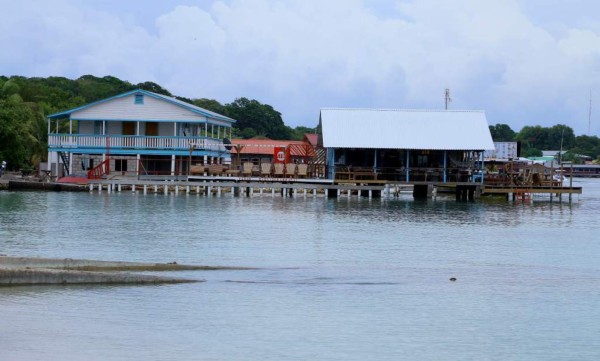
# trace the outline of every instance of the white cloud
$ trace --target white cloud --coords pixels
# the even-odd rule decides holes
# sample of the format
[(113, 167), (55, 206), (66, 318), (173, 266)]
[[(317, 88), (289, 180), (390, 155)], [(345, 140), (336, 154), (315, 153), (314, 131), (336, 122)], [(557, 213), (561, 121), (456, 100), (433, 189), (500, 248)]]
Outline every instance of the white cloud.
[[(134, 82), (156, 81), (179, 96), (215, 98), (225, 103), (244, 95), (272, 105), (282, 112), (287, 124), (316, 124), (319, 107), (335, 106), (418, 108), (442, 108), (444, 88), (450, 87), (454, 100), (452, 108), (485, 109), (490, 123), (507, 123), (517, 130), (527, 124), (553, 125), (559, 122), (569, 124), (579, 133), (587, 132), (587, 94), (597, 86), (600, 75), (600, 25), (592, 18), (576, 11), (587, 0), (577, 0), (578, 7), (569, 7), (561, 2), (550, 3), (551, 12), (537, 13), (528, 1), (430, 0), (396, 1), (237, 0), (174, 6), (165, 12), (163, 6), (149, 29), (133, 23), (135, 16), (81, 1), (2, 3), (10, 15), (0, 25), (0, 44), (12, 50), (0, 57), (0, 67), (11, 74), (79, 76), (83, 74), (112, 75)], [(563, 8), (568, 21), (560, 22)], [(600, 131), (599, 124), (594, 126), (595, 135)]]

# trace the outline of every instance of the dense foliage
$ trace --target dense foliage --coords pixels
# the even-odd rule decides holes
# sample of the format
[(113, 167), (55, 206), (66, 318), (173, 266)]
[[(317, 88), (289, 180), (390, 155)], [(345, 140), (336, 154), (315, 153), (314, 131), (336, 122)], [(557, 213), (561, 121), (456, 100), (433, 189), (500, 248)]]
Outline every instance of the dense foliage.
[(563, 150), (568, 152), (563, 158), (576, 162), (582, 162), (585, 156), (594, 159), (600, 159), (600, 138), (593, 136), (575, 136), (573, 129), (568, 126), (560, 124), (551, 127), (533, 126), (525, 126), (517, 133), (512, 130), (507, 124), (497, 124), (489, 127), (493, 140), (501, 142), (506, 141), (517, 141), (521, 143), (521, 157), (542, 156), (542, 150)]
[[(25, 169), (34, 167), (47, 157), (47, 115), (77, 107), (135, 89), (142, 89), (169, 96), (174, 96), (169, 91), (152, 82), (133, 84), (111, 76), (99, 77), (86, 75), (74, 80), (62, 77), (32, 78), (17, 76), (10, 77), (0, 76), (0, 160), (7, 161), (9, 169)], [(239, 98), (229, 104), (222, 104), (215, 100), (202, 98), (192, 99), (175, 96), (181, 100), (238, 120), (234, 128), (234, 136), (248, 138), (255, 136), (268, 137), (272, 139), (301, 139), (305, 133), (315, 131), (304, 126), (293, 129), (284, 124), (280, 113), (269, 105), (245, 98)]]
[[(152, 82), (133, 84), (111, 76), (99, 78), (92, 75), (85, 75), (75, 80), (59, 77), (35, 78), (0, 76), (0, 160), (7, 161), (9, 169), (23, 169), (35, 167), (39, 162), (44, 161), (47, 155), (47, 115), (73, 108), (138, 88), (169, 96), (173, 96), (169, 91)], [(316, 129), (300, 126), (294, 129), (285, 125), (281, 113), (268, 104), (263, 104), (256, 100), (241, 97), (228, 104), (222, 104), (216, 100), (203, 98), (190, 99), (174, 96), (179, 99), (237, 120), (234, 129), (234, 137), (248, 138), (255, 137), (299, 140), (307, 133), (314, 133)], [(541, 150), (568, 150), (566, 158), (575, 161), (581, 161), (582, 155), (600, 160), (600, 139), (595, 136), (575, 136), (572, 128), (561, 124), (551, 127), (525, 126), (518, 132), (513, 131), (506, 123), (489, 126), (493, 141), (520, 141), (522, 157), (541, 155)]]

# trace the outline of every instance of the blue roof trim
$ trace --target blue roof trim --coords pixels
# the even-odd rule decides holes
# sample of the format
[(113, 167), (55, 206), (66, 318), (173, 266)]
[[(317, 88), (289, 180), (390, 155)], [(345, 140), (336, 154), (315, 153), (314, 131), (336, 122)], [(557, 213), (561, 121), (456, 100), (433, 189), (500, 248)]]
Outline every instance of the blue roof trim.
[[(189, 156), (189, 150), (139, 150), (133, 151), (125, 149), (116, 149), (110, 148), (110, 155), (129, 155), (134, 156), (138, 154), (143, 155), (164, 155), (171, 156), (169, 155)], [(106, 154), (106, 148), (86, 148), (88, 149), (76, 148), (70, 149), (50, 147), (49, 152), (64, 152), (78, 154)], [(194, 150), (192, 155), (195, 156), (205, 156), (204, 155), (216, 157), (229, 157), (231, 153), (224, 151), (222, 152), (206, 150)]]
[[(195, 120), (193, 119), (181, 120), (159, 119), (112, 119), (90, 118), (71, 118), (71, 120), (80, 121), (88, 121), (92, 122), (96, 121), (117, 122), (139, 122), (144, 123), (148, 122), (167, 123), (187, 123), (202, 124), (206, 124), (206, 119), (199, 119)], [(208, 124), (212, 124), (221, 126), (226, 127), (231, 127), (231, 124), (221, 124), (217, 123), (209, 118)]]
[(113, 100), (129, 96), (133, 94), (144, 94), (151, 97), (165, 101), (184, 108), (198, 114), (233, 123), (237, 122), (236, 120), (188, 103), (179, 100), (174, 98), (140, 89), (138, 89), (127, 92), (94, 102), (78, 107), (61, 112), (52, 114), (47, 117), (50, 119), (60, 118), (68, 116), (74, 112), (78, 111), (100, 104)]

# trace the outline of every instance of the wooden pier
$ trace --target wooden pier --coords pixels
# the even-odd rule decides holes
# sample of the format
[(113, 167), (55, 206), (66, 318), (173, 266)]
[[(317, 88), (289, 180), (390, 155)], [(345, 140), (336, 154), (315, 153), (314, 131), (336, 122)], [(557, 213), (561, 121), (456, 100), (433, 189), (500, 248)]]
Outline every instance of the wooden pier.
[(123, 179), (111, 180), (89, 180), (88, 187), (90, 192), (95, 191), (119, 192), (126, 191), (161, 194), (192, 194), (212, 196), (242, 196), (267, 195), (289, 197), (325, 197), (332, 198), (345, 196), (349, 197), (354, 195), (359, 197), (378, 198), (393, 194), (395, 188), (386, 184), (335, 184), (332, 180), (320, 179), (297, 179), (245, 177), (227, 177), (191, 176), (184, 180), (132, 180)]
[(111, 179), (91, 179), (86, 186), (61, 183), (22, 181), (10, 181), (8, 189), (15, 190), (77, 191), (102, 192), (139, 192), (145, 194), (191, 194), (209, 196), (247, 196), (268, 195), (286, 197), (320, 197), (333, 198), (348, 197), (388, 199), (411, 195), (416, 199), (424, 199), (435, 198), (442, 194), (454, 194), (457, 201), (473, 201), (483, 196), (492, 195), (504, 195), (508, 201), (529, 200), (534, 196), (546, 195), (551, 200), (562, 200), (562, 195), (568, 195), (570, 201), (573, 194), (582, 194), (582, 188), (570, 186), (496, 185), (468, 182), (431, 182), (419, 181), (411, 182), (376, 180), (337, 180), (313, 178), (236, 177), (216, 176), (194, 176), (182, 177), (165, 176), (148, 179), (139, 179), (131, 177), (115, 177)]

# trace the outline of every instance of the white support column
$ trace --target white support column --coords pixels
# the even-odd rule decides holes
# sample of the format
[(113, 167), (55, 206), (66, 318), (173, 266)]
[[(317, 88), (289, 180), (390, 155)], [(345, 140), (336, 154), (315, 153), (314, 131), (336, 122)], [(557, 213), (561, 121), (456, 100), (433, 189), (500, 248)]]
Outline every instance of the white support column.
[(173, 154), (171, 157), (171, 176), (174, 176), (175, 174), (175, 160), (176, 156)]
[(138, 154), (136, 156), (136, 165), (135, 170), (136, 168), (136, 173), (138, 176), (138, 181), (141, 174), (140, 163), (141, 165), (141, 156), (142, 155)]
[(146, 195), (147, 193), (147, 185), (144, 185), (143, 188), (143, 194)]
[(315, 187), (313, 190), (313, 197), (316, 197), (317, 195), (317, 190)]

